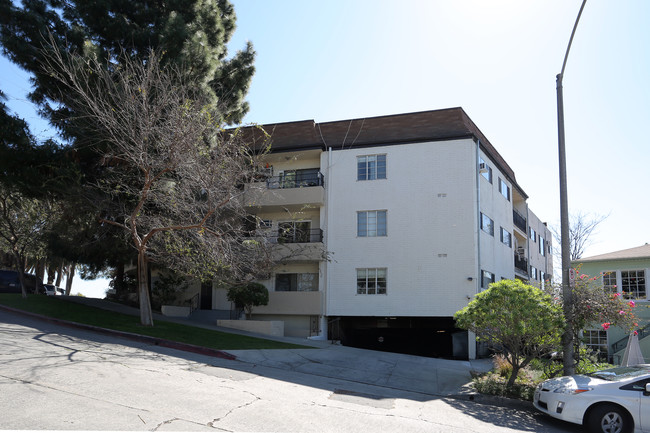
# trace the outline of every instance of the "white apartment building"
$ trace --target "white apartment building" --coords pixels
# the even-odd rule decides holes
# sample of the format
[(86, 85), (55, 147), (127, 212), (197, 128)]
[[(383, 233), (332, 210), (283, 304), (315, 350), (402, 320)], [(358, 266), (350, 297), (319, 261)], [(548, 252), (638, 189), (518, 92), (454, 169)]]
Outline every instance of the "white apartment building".
[[(271, 276), (261, 282), (270, 290), (270, 304), (253, 309), (256, 320), (284, 320), (286, 335), (340, 339), (343, 344), (435, 356), (467, 358), (476, 356), (476, 345), (472, 337), (454, 327), (453, 314), (493, 281), (516, 278), (539, 284), (552, 278), (551, 232), (528, 208), (526, 194), (516, 181), (515, 173), (461, 108), (320, 123), (301, 121), (262, 126), (270, 136), (270, 153), (264, 158), (265, 188), (261, 193), (251, 187), (246, 203), (261, 222), (259, 228), (278, 240), (278, 248), (295, 249), (295, 254), (279, 263)], [(213, 289), (214, 309), (230, 309), (223, 289)]]

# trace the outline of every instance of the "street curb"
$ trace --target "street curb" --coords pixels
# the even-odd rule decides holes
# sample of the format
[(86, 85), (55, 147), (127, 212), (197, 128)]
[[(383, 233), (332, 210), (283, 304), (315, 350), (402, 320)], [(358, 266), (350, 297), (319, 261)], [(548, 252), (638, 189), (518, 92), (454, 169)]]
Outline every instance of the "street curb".
[(148, 336), (94, 326), (50, 317), (35, 313), (6, 306), (0, 304), (0, 308), (7, 311), (32, 317), (48, 322), (70, 327), (74, 327), (91, 331), (107, 335), (111, 335), (156, 346), (164, 347), (223, 359), (232, 360), (237, 360), (236, 356), (223, 351), (190, 344), (177, 342), (157, 337)]
[(471, 393), (469, 394), (461, 394), (448, 396), (451, 398), (459, 400), (471, 401), (475, 403), (519, 410), (536, 412), (532, 402), (529, 401), (497, 396), (475, 393)]

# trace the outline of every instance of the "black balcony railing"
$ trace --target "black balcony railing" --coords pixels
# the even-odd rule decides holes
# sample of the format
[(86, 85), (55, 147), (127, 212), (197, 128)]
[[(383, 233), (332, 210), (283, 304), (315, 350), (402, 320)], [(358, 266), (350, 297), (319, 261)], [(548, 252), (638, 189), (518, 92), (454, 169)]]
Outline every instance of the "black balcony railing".
[(513, 224), (525, 233), (527, 232), (527, 221), (525, 217), (515, 210), (513, 210)]
[(268, 177), (266, 180), (268, 189), (277, 189), (296, 188), (316, 186), (324, 186), (324, 175), (317, 169), (303, 169), (301, 170), (295, 170), (285, 171), (280, 175)]
[(528, 262), (526, 258), (521, 258), (517, 255), (515, 253), (514, 260), (514, 265), (517, 270), (521, 273), (528, 275)]
[(295, 229), (286, 230), (280, 229), (278, 232), (277, 236), (268, 237), (271, 243), (285, 244), (286, 243), (308, 243), (323, 242), (323, 230), (319, 228), (311, 229), (301, 229), (297, 228)]

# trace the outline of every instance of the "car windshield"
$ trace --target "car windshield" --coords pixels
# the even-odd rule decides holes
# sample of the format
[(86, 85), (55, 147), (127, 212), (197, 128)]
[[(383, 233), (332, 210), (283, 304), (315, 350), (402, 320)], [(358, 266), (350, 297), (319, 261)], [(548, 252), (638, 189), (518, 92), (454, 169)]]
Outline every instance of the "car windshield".
[(650, 374), (650, 365), (644, 365), (642, 366), (619, 367), (598, 371), (593, 373), (587, 374), (587, 376), (605, 380), (610, 381), (618, 381), (626, 379), (631, 378), (637, 377), (646, 374)]

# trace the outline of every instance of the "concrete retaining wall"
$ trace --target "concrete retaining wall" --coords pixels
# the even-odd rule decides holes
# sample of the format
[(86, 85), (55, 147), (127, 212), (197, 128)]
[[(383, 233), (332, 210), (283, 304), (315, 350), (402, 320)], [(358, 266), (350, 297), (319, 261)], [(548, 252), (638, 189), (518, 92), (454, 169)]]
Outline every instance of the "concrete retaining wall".
[(220, 326), (235, 329), (267, 335), (274, 336), (284, 336), (284, 321), (266, 321), (244, 320), (217, 320), (217, 326)]

